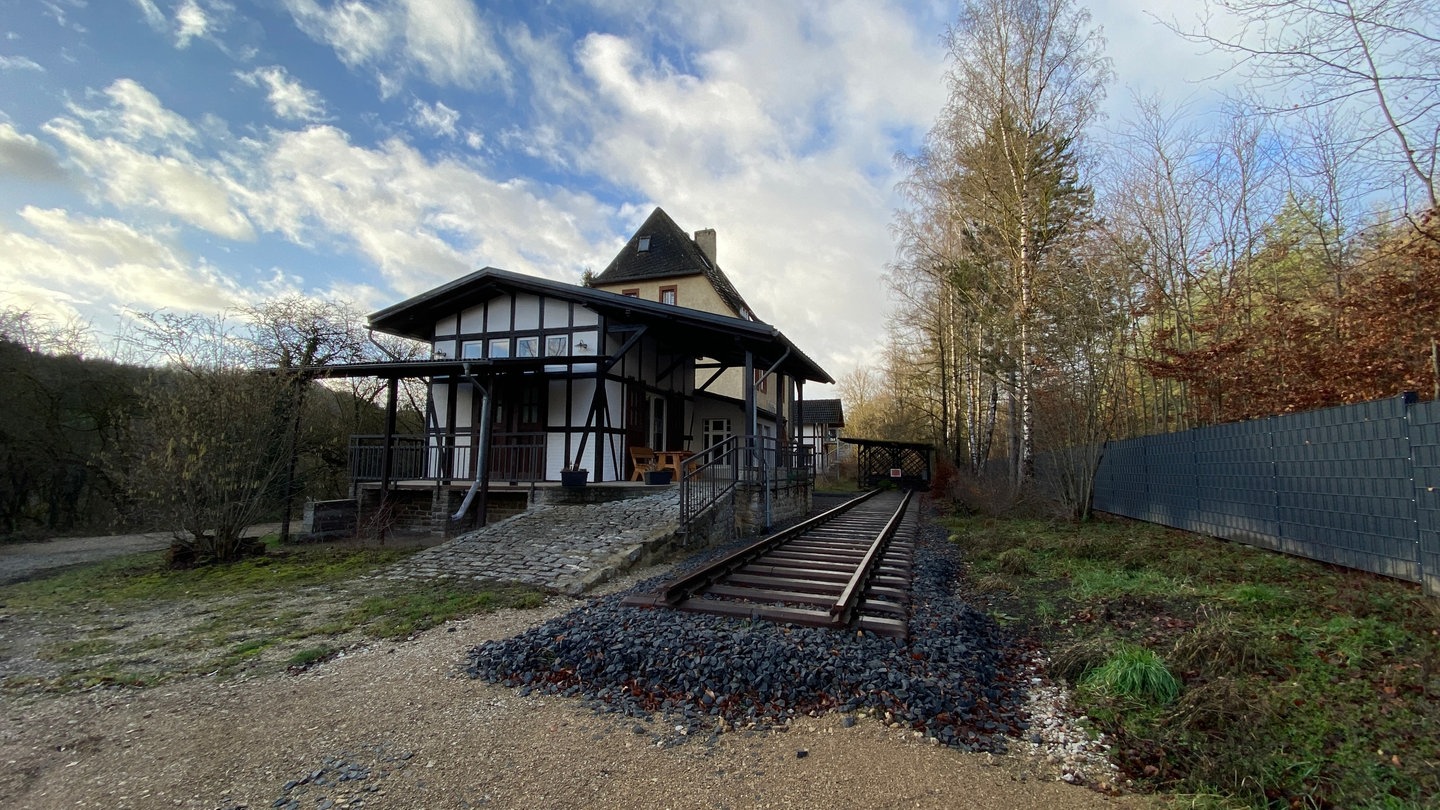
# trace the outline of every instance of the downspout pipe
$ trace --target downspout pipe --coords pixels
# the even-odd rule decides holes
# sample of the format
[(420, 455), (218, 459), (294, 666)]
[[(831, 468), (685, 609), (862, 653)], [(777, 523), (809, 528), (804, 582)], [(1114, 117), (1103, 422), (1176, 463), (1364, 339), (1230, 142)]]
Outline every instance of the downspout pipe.
[(367, 328), (367, 338), (371, 344), (377, 348), (392, 361), (399, 362), (401, 359), (397, 354), (374, 339), (374, 328)]
[(490, 444), (491, 402), (490, 390), (484, 386), (473, 376), (470, 363), (466, 363), (463, 368), (463, 376), (482, 394), (479, 446), (477, 450), (477, 464), (475, 477), (456, 513), (451, 516), (451, 522), (458, 522), (466, 515), (476, 495), (482, 488), (488, 478), (488, 453)]

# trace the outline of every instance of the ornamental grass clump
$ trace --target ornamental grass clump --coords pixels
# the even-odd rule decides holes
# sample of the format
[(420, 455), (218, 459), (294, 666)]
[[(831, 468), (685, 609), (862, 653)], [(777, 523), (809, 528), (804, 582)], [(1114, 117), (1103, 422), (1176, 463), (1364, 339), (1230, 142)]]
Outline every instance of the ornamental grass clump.
[(1132, 645), (1125, 645), (1115, 652), (1102, 664), (1085, 675), (1082, 680), (1082, 685), (1105, 693), (1116, 698), (1130, 698), (1153, 704), (1166, 705), (1174, 701), (1180, 693), (1180, 683), (1168, 669), (1162, 659), (1151, 650)]

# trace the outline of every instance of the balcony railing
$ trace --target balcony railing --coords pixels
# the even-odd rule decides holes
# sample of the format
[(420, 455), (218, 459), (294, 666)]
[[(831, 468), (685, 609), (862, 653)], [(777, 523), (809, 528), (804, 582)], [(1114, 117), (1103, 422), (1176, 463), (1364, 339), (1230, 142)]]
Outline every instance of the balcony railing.
[[(391, 437), (392, 456), (390, 480), (470, 481), (475, 479), (478, 460), (473, 434), (434, 434), (430, 435), (398, 435)], [(542, 432), (494, 434), (489, 452), (489, 472), (492, 481), (532, 482), (545, 479), (546, 434)], [(383, 481), (384, 435), (352, 435), (350, 443), (350, 468), (352, 482)]]

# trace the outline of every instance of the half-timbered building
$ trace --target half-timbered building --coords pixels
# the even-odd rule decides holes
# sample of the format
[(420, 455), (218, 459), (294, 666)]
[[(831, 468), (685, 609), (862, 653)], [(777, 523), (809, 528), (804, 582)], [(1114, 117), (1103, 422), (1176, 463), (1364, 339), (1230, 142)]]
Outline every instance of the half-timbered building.
[[(833, 382), (827, 373), (776, 328), (757, 319), (715, 262), (713, 230), (693, 240), (658, 207), (606, 270), (582, 286), (487, 267), (370, 315), (373, 330), (424, 342), (432, 348), (430, 360), (352, 366), (328, 373), (369, 374), (391, 380), (391, 411), (397, 379), (423, 378), (428, 388), (425, 435), (372, 437), (356, 441), (351, 463), (358, 484), (386, 491), (411, 485), (452, 492), (560, 481), (563, 471), (584, 469), (591, 484), (637, 480), (638, 467), (667, 457), (681, 474), (707, 461), (707, 452), (743, 436), (768, 467), (810, 467), (790, 414), (801, 412), (805, 382)], [(455, 498), (437, 498), (434, 515), (449, 514)]]

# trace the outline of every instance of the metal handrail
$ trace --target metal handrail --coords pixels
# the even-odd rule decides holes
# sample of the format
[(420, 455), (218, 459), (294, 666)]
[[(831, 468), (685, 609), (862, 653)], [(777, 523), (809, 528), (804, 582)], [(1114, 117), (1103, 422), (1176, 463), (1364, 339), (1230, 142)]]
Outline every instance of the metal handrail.
[[(800, 475), (807, 483), (814, 484), (813, 449), (807, 445), (782, 447), (776, 437), (733, 435), (703, 450), (694, 457), (707, 460), (681, 476), (681, 527), (687, 528), (692, 520), (722, 498), (731, 493), (740, 480), (764, 487), (766, 502), (766, 524), (769, 524), (769, 500), (772, 488), (782, 481), (780, 471), (786, 471), (786, 480), (794, 481)], [(728, 476), (721, 473), (728, 466)], [(700, 498), (694, 495), (701, 490)]]
[[(687, 528), (693, 518), (734, 490), (738, 477), (738, 436), (731, 436), (697, 454), (698, 458), (708, 459), (692, 469), (684, 470), (680, 482), (681, 508), (680, 525)], [(700, 484), (696, 482), (705, 482), (710, 487), (701, 502), (697, 504), (692, 494)], [(718, 473), (722, 467), (729, 467), (730, 473), (722, 486), (716, 488), (715, 483), (719, 479)]]

